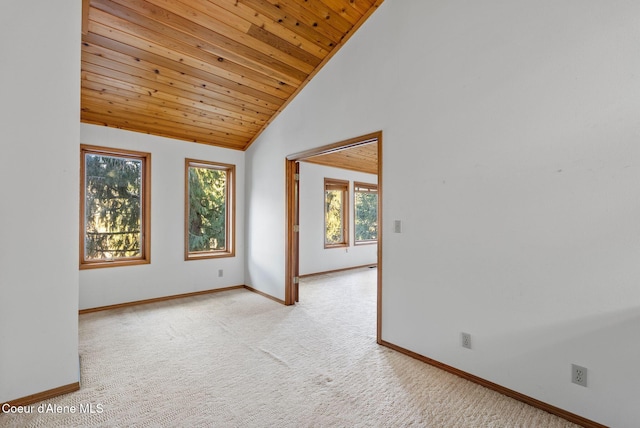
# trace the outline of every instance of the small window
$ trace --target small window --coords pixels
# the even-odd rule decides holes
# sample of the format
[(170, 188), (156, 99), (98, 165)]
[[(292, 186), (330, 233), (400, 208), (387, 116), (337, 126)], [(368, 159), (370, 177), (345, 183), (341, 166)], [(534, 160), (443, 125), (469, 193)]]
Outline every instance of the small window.
[(235, 166), (231, 165), (190, 159), (186, 159), (185, 220), (185, 260), (189, 260), (220, 257), (230, 257), (235, 255), (234, 249), (235, 183)]
[(81, 170), (80, 223), (81, 227), (80, 240), (80, 268), (95, 268), (150, 263), (150, 153), (144, 153), (81, 145)]
[(349, 181), (338, 180), (325, 178), (324, 184), (325, 186), (325, 248), (340, 247), (344, 247), (349, 245), (348, 217)]
[(355, 225), (355, 245), (361, 244), (376, 243), (378, 238), (378, 187), (374, 184), (360, 183), (356, 182), (354, 185)]

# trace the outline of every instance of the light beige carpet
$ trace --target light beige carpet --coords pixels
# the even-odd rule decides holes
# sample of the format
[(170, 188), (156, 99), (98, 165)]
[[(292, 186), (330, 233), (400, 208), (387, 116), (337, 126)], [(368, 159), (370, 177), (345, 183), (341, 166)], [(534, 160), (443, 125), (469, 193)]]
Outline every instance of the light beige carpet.
[(375, 270), (365, 268), (344, 273), (318, 276), (305, 280), (301, 287), (301, 302), (293, 307), (286, 307), (249, 291), (237, 290), (80, 316), (81, 391), (36, 404), (85, 407), (91, 404), (96, 413), (15, 415), (0, 414), (0, 427), (71, 427), (75, 426), (136, 427), (553, 427), (575, 427), (573, 424), (376, 344), (375, 338), (376, 320)]

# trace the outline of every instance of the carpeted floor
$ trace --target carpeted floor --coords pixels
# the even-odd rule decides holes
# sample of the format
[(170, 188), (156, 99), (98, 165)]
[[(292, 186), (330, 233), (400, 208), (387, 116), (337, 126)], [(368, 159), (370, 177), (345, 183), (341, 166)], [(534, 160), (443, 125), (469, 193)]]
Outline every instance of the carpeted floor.
[(250, 291), (238, 290), (83, 315), (80, 320), (81, 390), (37, 404), (92, 408), (95, 413), (16, 415), (0, 414), (0, 427), (71, 427), (75, 426), (136, 427), (554, 427), (576, 427), (573, 424), (376, 344), (375, 338), (376, 270), (365, 268), (338, 274), (322, 275), (306, 279), (301, 286), (301, 302), (293, 307), (285, 307)]

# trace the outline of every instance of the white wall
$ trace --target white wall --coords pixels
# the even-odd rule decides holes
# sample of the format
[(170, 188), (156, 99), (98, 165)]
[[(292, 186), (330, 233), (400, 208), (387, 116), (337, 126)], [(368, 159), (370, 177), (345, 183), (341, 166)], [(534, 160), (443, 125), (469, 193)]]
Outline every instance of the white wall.
[[(300, 246), (299, 251), (300, 275), (304, 275), (364, 265), (377, 263), (377, 244), (355, 245), (354, 208), (354, 194), (353, 190), (354, 182), (361, 182), (373, 184), (377, 184), (377, 176), (375, 175), (301, 162), (300, 167), (300, 230), (299, 238)], [(349, 197), (349, 247), (329, 248), (324, 248), (324, 178), (348, 180), (350, 184)]]
[[(247, 282), (266, 292), (284, 294), (284, 161), (285, 155), (383, 129), (383, 339), (558, 407), (610, 426), (631, 427), (639, 420), (640, 373), (635, 368), (640, 356), (640, 144), (640, 54), (640, 3), (633, 1), (562, 0), (558, 1), (387, 1), (247, 151), (248, 177), (247, 234), (260, 237), (248, 242)], [(569, 383), (571, 362), (589, 368), (588, 388)], [(474, 350), (460, 347), (460, 331), (472, 334)], [(404, 234), (392, 234), (395, 219), (404, 220)]]
[[(270, 126), (263, 133), (262, 141), (267, 137), (268, 143), (254, 143), (245, 154), (246, 177), (245, 222), (246, 249), (245, 284), (281, 300), (285, 300), (284, 290), (285, 246), (285, 156), (289, 153), (287, 148), (279, 143), (285, 139), (276, 133), (276, 129)], [(291, 149), (290, 154), (297, 151)]]
[[(81, 143), (86, 144), (134, 150), (151, 153), (151, 264), (109, 268), (80, 270), (80, 308), (82, 309), (239, 285), (244, 285), (244, 152), (191, 143), (99, 126), (81, 124)], [(236, 164), (236, 256), (232, 257), (184, 261), (184, 179), (185, 158)], [(218, 277), (218, 269), (223, 269), (223, 277)]]
[(0, 80), (2, 87), (0, 99), (0, 272), (0, 403), (78, 382), (78, 293), (77, 248), (79, 108), (81, 2), (3, 0), (0, 4)]

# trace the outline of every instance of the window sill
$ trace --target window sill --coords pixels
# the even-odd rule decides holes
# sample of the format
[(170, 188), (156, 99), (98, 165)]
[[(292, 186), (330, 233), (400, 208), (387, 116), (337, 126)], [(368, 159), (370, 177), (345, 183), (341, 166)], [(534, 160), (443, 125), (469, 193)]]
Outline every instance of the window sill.
[(95, 269), (102, 268), (107, 268), (127, 266), (132, 266), (139, 265), (150, 264), (150, 259), (136, 259), (134, 260), (119, 260), (107, 261), (85, 262), (81, 262), (79, 266), (80, 271), (81, 270)]
[(235, 252), (228, 252), (218, 252), (214, 253), (210, 252), (196, 253), (190, 253), (185, 255), (185, 261), (201, 260), (206, 259), (226, 258), (231, 257), (235, 257)]
[(324, 249), (341, 248), (348, 248), (350, 244), (346, 243), (341, 243), (343, 244), (333, 244), (329, 245), (325, 244)]
[(378, 240), (370, 240), (366, 241), (356, 241), (354, 245), (357, 246), (359, 246), (374, 245), (378, 243)]

